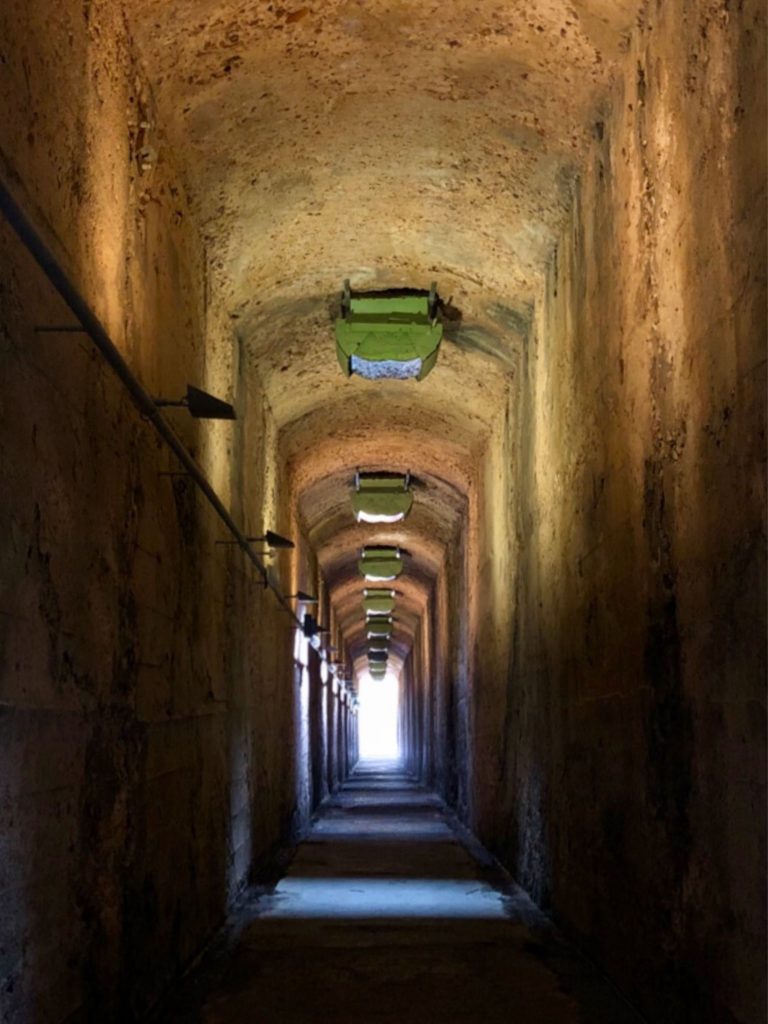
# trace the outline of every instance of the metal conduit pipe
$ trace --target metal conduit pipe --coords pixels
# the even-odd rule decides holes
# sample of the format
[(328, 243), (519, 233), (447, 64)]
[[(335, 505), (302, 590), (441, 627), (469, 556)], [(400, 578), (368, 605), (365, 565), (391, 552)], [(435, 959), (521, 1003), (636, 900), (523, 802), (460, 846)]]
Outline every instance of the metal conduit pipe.
[(16, 200), (4, 181), (0, 180), (0, 209), (10, 225), (79, 322), (127, 390), (142, 415), (150, 421), (161, 438), (172, 450), (184, 468), (260, 574), (264, 583), (275, 595), (279, 603), (291, 616), (300, 628), (302, 623), (270, 576), (266, 567), (252, 549), (245, 535), (239, 528), (205, 476), (204, 472), (174, 432), (171, 426), (158, 409), (153, 399), (132, 371), (100, 322), (68, 277), (53, 253)]

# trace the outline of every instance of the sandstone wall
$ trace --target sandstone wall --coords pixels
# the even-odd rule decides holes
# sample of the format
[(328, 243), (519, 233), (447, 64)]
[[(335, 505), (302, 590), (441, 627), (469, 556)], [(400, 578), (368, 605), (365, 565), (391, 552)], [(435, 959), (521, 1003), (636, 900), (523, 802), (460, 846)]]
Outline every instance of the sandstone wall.
[(759, 3), (646, 4), (609, 109), (595, 119), (593, 152), (576, 188), (571, 224), (559, 243), (520, 376), (514, 560), (511, 569), (511, 665), (491, 664), (506, 677), (505, 738), (490, 745), (502, 777), (485, 800), (499, 799), (505, 814), (481, 813), (478, 827), (536, 899), (545, 903), (654, 1021), (758, 1022), (764, 1018), (765, 806), (764, 777), (765, 623), (765, 152), (764, 23)]
[[(224, 530), (187, 478), (161, 475), (178, 469), (85, 336), (35, 333), (35, 326), (72, 323), (69, 315), (5, 224), (0, 225), (0, 338), (3, 384), (0, 430), (2, 545), (0, 606), (0, 1016), (4, 1023), (139, 1017), (213, 932), (256, 865), (303, 824), (297, 805), (290, 621), (254, 579), (240, 552), (216, 545)], [(0, 160), (4, 177), (45, 233), (69, 273), (148, 389), (178, 397), (189, 380), (236, 402), (238, 423), (197, 423), (181, 411), (168, 413), (237, 518), (252, 529), (275, 524), (280, 487), (264, 397), (241, 373), (232, 333), (208, 295), (204, 245), (191, 218), (117, 3), (28, 4), (11, 0), (1, 9)]]

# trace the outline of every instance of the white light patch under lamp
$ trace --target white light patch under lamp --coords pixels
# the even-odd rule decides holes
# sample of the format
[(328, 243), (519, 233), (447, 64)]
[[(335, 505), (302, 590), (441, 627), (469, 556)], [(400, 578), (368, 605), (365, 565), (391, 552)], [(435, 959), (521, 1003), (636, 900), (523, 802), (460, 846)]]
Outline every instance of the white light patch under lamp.
[(356, 517), (358, 522), (373, 523), (385, 523), (389, 524), (402, 521), (405, 517), (405, 512), (400, 512), (389, 515), (380, 513), (371, 513), (361, 510)]
[(351, 372), (368, 379), (374, 380), (385, 379), (416, 379), (422, 371), (422, 360), (418, 358), (405, 361), (393, 360), (385, 360), (373, 361), (352, 355), (350, 359)]

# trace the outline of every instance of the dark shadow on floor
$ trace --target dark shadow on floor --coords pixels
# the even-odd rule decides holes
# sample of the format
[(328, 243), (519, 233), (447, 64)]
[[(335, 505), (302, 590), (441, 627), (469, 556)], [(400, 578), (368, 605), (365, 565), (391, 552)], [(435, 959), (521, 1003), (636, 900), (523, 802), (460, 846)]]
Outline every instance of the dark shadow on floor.
[(236, 914), (227, 934), (156, 1019), (165, 1024), (429, 1024), (636, 1024), (640, 1019), (617, 992), (559, 936), (556, 930), (472, 837), (466, 834), (438, 798), (409, 779), (399, 765), (363, 765), (322, 809), (307, 840), (299, 845), (287, 873), (271, 891), (255, 891)]

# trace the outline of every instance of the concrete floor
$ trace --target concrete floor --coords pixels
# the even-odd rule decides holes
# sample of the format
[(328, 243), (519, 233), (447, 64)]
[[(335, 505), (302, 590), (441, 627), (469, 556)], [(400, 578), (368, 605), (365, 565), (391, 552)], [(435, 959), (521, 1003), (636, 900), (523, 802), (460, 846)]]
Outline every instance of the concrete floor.
[(323, 807), (308, 839), (299, 846), (287, 872), (274, 889), (253, 896), (239, 914), (227, 938), (188, 981), (174, 1003), (158, 1018), (168, 1024), (199, 1022), (206, 1024), (384, 1024), (497, 1024), (636, 1024), (640, 1020), (621, 997), (559, 937), (547, 920), (476, 842), (458, 826), (437, 797), (416, 784), (396, 765), (372, 762), (361, 765), (342, 790)]

